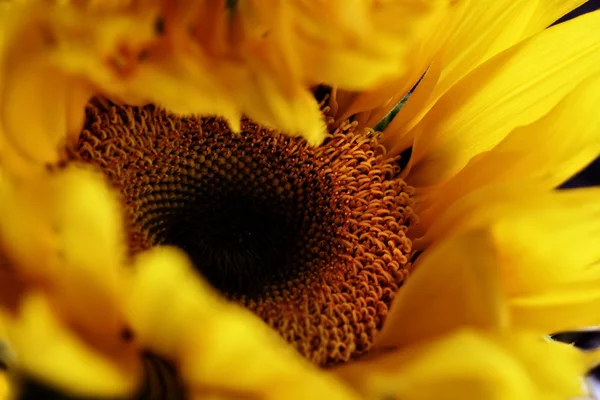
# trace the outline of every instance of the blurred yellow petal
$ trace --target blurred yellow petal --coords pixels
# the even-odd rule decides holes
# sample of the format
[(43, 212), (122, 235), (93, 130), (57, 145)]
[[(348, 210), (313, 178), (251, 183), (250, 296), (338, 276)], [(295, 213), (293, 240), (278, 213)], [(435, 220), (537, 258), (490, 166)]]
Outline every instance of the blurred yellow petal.
[(439, 247), (426, 250), (418, 259), (415, 271), (402, 287), (392, 305), (383, 328), (376, 338), (375, 348), (400, 347), (441, 335), (466, 326), (500, 330), (506, 325), (506, 305), (502, 303), (501, 288), (498, 284), (498, 270), (494, 246), (484, 232), (473, 231), (461, 236), (456, 236), (442, 243)]
[(13, 398), (12, 393), (11, 386), (11, 382), (10, 382), (8, 377), (6, 371), (0, 370), (0, 400), (8, 400)]
[(30, 376), (68, 393), (76, 395), (119, 396), (130, 394), (135, 390), (140, 373), (133, 362), (126, 362), (127, 353), (121, 349), (119, 362), (99, 352), (82, 341), (59, 320), (45, 297), (39, 294), (31, 294), (24, 302), (18, 316), (14, 319), (6, 318), (8, 334), (18, 358), (18, 369)]
[[(565, 399), (589, 395), (583, 385), (583, 378), (594, 364), (594, 358), (572, 346), (552, 341), (533, 332), (523, 331), (527, 333), (508, 334), (496, 336), (497, 343), (514, 355), (527, 372), (533, 383), (537, 386), (536, 390), (541, 398), (548, 399)], [(544, 362), (540, 362), (543, 358)]]
[(600, 39), (588, 32), (600, 23), (600, 12), (589, 14), (549, 29), (530, 39), (501, 53), (476, 69), (448, 91), (415, 128), (415, 140), (411, 160), (407, 170), (410, 181), (417, 186), (427, 186), (444, 182), (457, 173), (472, 157), (493, 147), (517, 126), (533, 122), (549, 112), (561, 99), (586, 78), (598, 72), (600, 56)]
[(559, 343), (545, 341), (536, 335), (520, 332), (499, 335), (468, 330), (464, 330), (422, 344), (378, 356), (334, 369), (334, 371), (367, 398), (380, 398), (393, 397), (405, 400), (416, 399), (520, 399), (524, 400), (539, 399), (565, 399), (586, 394), (583, 387), (583, 376), (590, 364), (587, 358), (575, 348)]
[[(261, 47), (256, 37), (252, 41), (254, 49), (247, 55), (250, 61), (261, 59), (266, 60), (267, 51), (280, 52), (283, 57), (279, 60), (280, 72), (301, 77), (307, 84), (324, 83), (354, 90), (368, 88), (388, 78), (402, 74), (410, 63), (414, 46), (424, 38), (434, 34), (431, 28), (444, 16), (452, 2), (447, 0), (424, 1), (420, 0), (402, 0), (375, 3), (367, 0), (300, 1), (285, 2), (240, 1), (236, 7), (240, 19), (246, 31), (251, 35), (259, 33), (263, 36)], [(278, 68), (270, 61), (267, 66)], [(264, 54), (257, 51), (265, 49)]]
[[(353, 89), (363, 89), (403, 74), (413, 57), (413, 49), (431, 36), (452, 2), (448, 0), (406, 0), (376, 4), (365, 0), (312, 3), (297, 1), (287, 3), (247, 1), (225, 6), (225, 2), (198, 2), (192, 5), (177, 2), (111, 3), (107, 5), (67, 3), (24, 3), (14, 8), (11, 28), (2, 51), (2, 75), (7, 84), (2, 87), (0, 102), (5, 134), (17, 149), (35, 161), (50, 162), (57, 160), (56, 147), (64, 141), (66, 133), (75, 134), (81, 123), (84, 102), (96, 91), (126, 102), (138, 104), (153, 102), (179, 113), (218, 114), (230, 119), (234, 131), (238, 128), (240, 115), (245, 114), (265, 125), (305, 137), (313, 145), (322, 142), (326, 132), (317, 104), (305, 87), (323, 82)], [(40, 115), (45, 118), (27, 118), (28, 114)]]
[(445, 0), (425, 1), (421, 0), (376, 2), (360, 0), (344, 1), (300, 1), (292, 2), (298, 40), (299, 58), (303, 61), (306, 75), (310, 82), (316, 83), (323, 82), (352, 90), (365, 89), (392, 77), (402, 74), (412, 61), (414, 45), (432, 33), (434, 27), (444, 16), (452, 2)]
[(89, 79), (99, 84), (97, 77), (102, 76), (101, 83), (114, 85), (115, 78), (111, 74), (112, 68), (107, 52), (115, 50), (115, 42), (123, 31), (123, 20), (108, 24), (105, 18), (92, 19), (92, 15), (74, 7), (54, 6), (39, 2), (15, 2), (15, 6), (11, 7), (9, 23), (3, 27), (4, 45), (0, 54), (0, 117), (3, 133), (14, 148), (28, 159), (41, 163), (54, 162), (59, 158), (58, 146), (65, 141), (67, 135), (76, 136), (81, 128), (85, 103), (92, 96), (94, 89)]
[(321, 145), (327, 133), (326, 126), (318, 105), (311, 93), (307, 90), (298, 88), (297, 93), (291, 98), (287, 99), (275, 90), (275, 81), (265, 73), (253, 79), (248, 87), (241, 86), (236, 93), (238, 98), (242, 99), (243, 103), (248, 105), (247, 115), (257, 121), (261, 121), (269, 127), (282, 129), (286, 134), (303, 137), (312, 145)]
[(25, 276), (52, 273), (54, 266), (51, 262), (55, 244), (50, 221), (50, 211), (51, 205), (48, 200), (51, 194), (51, 185), (47, 175), (38, 171), (37, 175), (29, 176), (25, 179), (18, 179), (4, 169), (0, 169), (0, 228), (0, 241), (2, 245), (2, 256), (10, 260), (19, 260), (18, 265), (13, 265)]
[(600, 118), (596, 105), (600, 103), (600, 74), (586, 80), (578, 86), (544, 117), (529, 125), (517, 128), (491, 150), (476, 156), (456, 175), (443, 185), (428, 190), (423, 194), (419, 207), (422, 211), (420, 215), (420, 222), (426, 226), (441, 214), (456, 200), (472, 191), (484, 186), (502, 182), (527, 180), (539, 188), (553, 189), (581, 170), (600, 154)]
[[(184, 115), (199, 114), (216, 114), (225, 117), (233, 128), (239, 126), (240, 114), (234, 103), (235, 92), (222, 84), (211, 75), (208, 69), (210, 68), (209, 61), (198, 56), (193, 60), (175, 53), (168, 53), (154, 59), (150, 56), (145, 64), (140, 65), (135, 75), (130, 78), (122, 91), (113, 93), (121, 99), (141, 105), (151, 101), (175, 113)], [(239, 71), (231, 71), (230, 79), (234, 79), (234, 74)]]
[[(203, 281), (195, 277), (195, 273), (191, 267), (185, 253), (173, 248), (156, 247), (137, 256), (134, 265), (134, 274), (126, 305), (128, 320), (132, 328), (137, 334), (138, 340), (145, 345), (163, 355), (181, 355), (185, 350), (182, 344), (182, 335), (189, 329), (190, 321), (198, 320), (201, 324), (201, 318), (207, 318), (213, 312), (217, 304), (221, 301), (215, 292)], [(168, 313), (158, 312), (163, 307), (165, 299), (169, 299), (170, 309)]]
[(596, 245), (600, 239), (600, 189), (587, 189), (571, 193), (571, 207), (559, 206), (554, 208), (551, 201), (545, 202), (540, 198), (536, 209), (532, 206), (521, 210), (517, 207), (502, 216), (493, 218), (491, 230), (502, 260), (502, 278), (508, 293), (512, 296), (526, 295), (558, 286), (600, 278), (600, 270), (592, 268), (600, 259), (600, 248)]
[[(316, 396), (334, 399), (356, 399), (355, 395), (332, 377), (323, 373), (303, 359), (265, 324), (249, 312), (218, 297), (214, 290), (196, 276), (188, 260), (178, 249), (157, 247), (137, 257), (132, 289), (128, 294), (128, 309), (129, 319), (139, 341), (153, 351), (174, 360), (177, 364), (182, 378), (190, 392), (220, 394), (235, 393), (248, 397), (258, 397), (266, 399), (304, 399)], [(161, 312), (166, 300), (169, 305), (169, 313)], [(236, 370), (235, 379), (231, 379), (232, 368)]]
[[(410, 59), (403, 73), (397, 73), (393, 79), (388, 79), (372, 88), (365, 88), (360, 92), (340, 89), (352, 89), (340, 85), (335, 95), (335, 100), (338, 106), (334, 116), (339, 122), (357, 114), (355, 118), (364, 126), (373, 126), (390, 110), (395, 106), (416, 83), (423, 74), (430, 64), (432, 59), (444, 44), (448, 36), (459, 21), (468, 5), (469, 1), (457, 1), (449, 3), (447, 9), (441, 9), (435, 13), (431, 13), (428, 19), (418, 30), (422, 32), (421, 37), (417, 37), (409, 51)], [(356, 75), (365, 76), (364, 72), (356, 72)], [(427, 30), (426, 26), (436, 26)], [(344, 69), (348, 67), (340, 67)]]
[(22, 180), (15, 179), (8, 174), (1, 176), (0, 211), (3, 222), (0, 226), (0, 240), (10, 268), (16, 272), (18, 279), (44, 288), (63, 314), (75, 326), (100, 341), (117, 341), (124, 324), (123, 317), (118, 310), (124, 294), (123, 279), (125, 257), (124, 228), (119, 204), (114, 194), (108, 187), (103, 175), (84, 168), (71, 167)]
[(117, 336), (124, 324), (123, 317), (118, 310), (126, 294), (124, 283), (125, 244), (124, 229), (120, 205), (115, 194), (109, 187), (102, 174), (86, 169), (70, 167), (55, 175), (52, 217), (58, 246), (58, 264), (60, 269), (52, 279), (52, 290), (57, 300), (64, 302), (65, 307), (72, 316), (74, 323), (91, 334), (103, 337), (113, 335)]
[[(513, 323), (517, 326), (523, 326), (543, 332), (556, 332), (582, 329), (591, 326), (597, 326), (600, 322), (598, 311), (600, 307), (600, 292), (598, 288), (600, 284), (600, 279), (596, 278), (587, 282), (570, 283), (563, 288), (555, 287), (534, 295), (514, 296), (511, 300), (510, 306)], [(600, 269), (600, 265), (595, 265), (594, 270)]]
[[(336, 1), (308, 2), (298, 1), (288, 2), (240, 1), (231, 7), (231, 19), (220, 1), (212, 17), (220, 22), (209, 24), (209, 28), (197, 27), (195, 60), (203, 60), (198, 54), (204, 54), (210, 61), (206, 69), (206, 77), (216, 76), (224, 89), (217, 97), (234, 96), (238, 111), (265, 125), (296, 135), (303, 135), (312, 145), (321, 143), (326, 132), (317, 104), (306, 87), (322, 82), (350, 89), (364, 89), (382, 81), (405, 73), (406, 68), (413, 65), (414, 54), (413, 50), (435, 31), (426, 27), (436, 25), (444, 17), (450, 2), (446, 0), (426, 1), (419, 0), (376, 3), (362, 0)], [(186, 26), (178, 21), (190, 13), (204, 15), (205, 7), (198, 6), (193, 10), (181, 6), (174, 6), (176, 16), (171, 22), (180, 28)], [(226, 32), (219, 25), (227, 24), (230, 19), (233, 38), (229, 40), (224, 39)], [(199, 109), (195, 112), (209, 113), (214, 110)], [(160, 104), (160, 95), (152, 98)]]
[(571, 207), (545, 208), (543, 203), (538, 203), (538, 209), (515, 212), (493, 223), (491, 228), (501, 260), (501, 276), (506, 291), (511, 300), (511, 313), (514, 319), (513, 323), (543, 332), (571, 330), (600, 324), (600, 271), (600, 250), (597, 245), (600, 240), (600, 190), (580, 190)]
[(4, 86), (4, 93), (0, 94), (3, 129), (7, 132), (10, 144), (28, 159), (38, 162), (57, 162), (59, 145), (63, 143), (67, 132), (73, 133), (80, 129), (83, 122), (82, 110), (90, 96), (83, 88), (78, 88), (77, 83), (50, 67), (44, 68), (43, 61), (32, 59), (25, 59), (22, 65), (12, 67), (7, 65), (7, 82)]
[(595, 188), (556, 192), (535, 189), (535, 185), (524, 183), (520, 185), (509, 184), (494, 185), (475, 191), (456, 202), (428, 228), (426, 236), (415, 243), (417, 248), (472, 229), (487, 229), (491, 237), (495, 250), (499, 278), (505, 295), (510, 303), (511, 324), (548, 333), (600, 324), (600, 315), (596, 311), (600, 306), (600, 251), (597, 244), (600, 239), (600, 190)]

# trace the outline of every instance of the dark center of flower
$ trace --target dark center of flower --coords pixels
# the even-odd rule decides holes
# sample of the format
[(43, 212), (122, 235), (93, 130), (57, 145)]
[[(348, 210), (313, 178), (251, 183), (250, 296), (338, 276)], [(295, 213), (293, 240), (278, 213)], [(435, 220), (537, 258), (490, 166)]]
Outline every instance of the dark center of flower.
[(264, 283), (273, 277), (282, 274), (282, 269), (291, 264), (290, 258), (296, 253), (294, 248), (299, 235), (298, 227), (281, 215), (281, 210), (271, 209), (267, 205), (242, 195), (238, 198), (232, 195), (222, 199), (213, 199), (214, 203), (200, 204), (188, 207), (189, 216), (169, 218), (167, 227), (156, 236), (159, 242), (175, 245), (185, 250), (202, 274), (217, 288), (226, 293), (233, 293), (253, 295), (260, 293)]
[(175, 245), (186, 251), (201, 274), (226, 296), (255, 312), (314, 363), (324, 365), (345, 361), (368, 350), (376, 333), (381, 327), (392, 299), (408, 272), (411, 243), (405, 234), (408, 225), (415, 221), (410, 198), (411, 188), (398, 178), (397, 160), (385, 161), (383, 148), (374, 132), (356, 132), (350, 124), (334, 131), (322, 146), (313, 149), (302, 139), (289, 137), (244, 120), (241, 134), (232, 134), (224, 122), (216, 118), (179, 118), (154, 107), (121, 107), (97, 99), (88, 106), (86, 126), (71, 158), (92, 162), (101, 167), (120, 191), (129, 224), (129, 240), (132, 253), (159, 244)]

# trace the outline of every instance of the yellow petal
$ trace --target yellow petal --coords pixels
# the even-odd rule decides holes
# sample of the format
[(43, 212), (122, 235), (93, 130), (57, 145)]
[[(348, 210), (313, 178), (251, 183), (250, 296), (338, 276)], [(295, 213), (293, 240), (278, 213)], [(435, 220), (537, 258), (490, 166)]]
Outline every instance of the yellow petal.
[[(139, 69), (154, 68), (156, 80), (133, 76), (136, 83), (127, 90), (129, 99), (132, 93), (144, 93), (143, 97), (174, 111), (184, 109), (196, 113), (217, 113), (232, 119), (244, 114), (264, 125), (278, 129), (290, 134), (303, 136), (312, 144), (321, 144), (326, 132), (318, 106), (306, 86), (324, 82), (350, 88), (370, 87), (385, 78), (402, 74), (412, 57), (413, 43), (434, 30), (425, 28), (441, 18), (449, 4), (448, 0), (379, 3), (375, 5), (371, 1), (357, 0), (353, 1), (303, 2), (273, 2), (243, 1), (227, 8), (222, 0), (211, 7), (206, 5), (187, 6), (179, 2), (169, 6), (171, 17), (168, 21), (167, 34), (173, 36), (176, 56), (187, 58), (188, 64), (178, 72), (170, 65), (169, 75), (161, 78), (166, 62), (159, 60), (169, 54), (157, 53), (158, 61), (153, 59), (153, 49), (149, 50), (149, 57)], [(168, 97), (163, 100), (160, 88), (168, 80), (179, 83), (176, 87), (167, 90)], [(188, 35), (190, 25), (195, 35)], [(189, 73), (194, 68), (199, 72)]]
[(564, 399), (584, 394), (582, 379), (589, 365), (585, 356), (573, 347), (541, 340), (541, 336), (520, 332), (500, 335), (464, 330), (438, 339), (371, 358), (366, 361), (360, 361), (336, 368), (335, 372), (356, 388), (367, 398), (381, 398), (392, 397), (406, 400), (417, 399), (495, 399), (499, 400)]
[[(185, 254), (174, 248), (166, 248), (158, 247), (138, 255), (135, 260), (132, 285), (128, 290), (128, 299), (126, 303), (126, 310), (129, 324), (136, 333), (137, 339), (142, 343), (160, 354), (174, 356), (181, 354), (185, 351), (181, 343), (182, 336), (188, 328), (191, 321), (200, 320), (210, 314), (219, 302), (218, 296), (205, 282), (196, 278), (194, 273)], [(169, 299), (170, 308), (168, 313), (159, 312), (164, 304), (165, 299)]]
[[(428, 86), (417, 89), (418, 96), (411, 96), (403, 110), (391, 123), (386, 130), (384, 137), (386, 147), (391, 150), (392, 154), (398, 154), (413, 143), (401, 140), (423, 117), (439, 99), (446, 92), (462, 78), (475, 68), (502, 51), (543, 30), (553, 22), (584, 2), (586, 0), (571, 0), (567, 1), (545, 0), (534, 1), (522, 0), (520, 1), (477, 1), (469, 3), (460, 19), (458, 26), (451, 34), (428, 70), (428, 74), (419, 86)], [(430, 73), (434, 70), (438, 70), (439, 76)]]
[(523, 33), (524, 37), (531, 34), (536, 33), (546, 28), (559, 19), (589, 0), (537, 0), (537, 6), (532, 17)]
[[(409, 51), (410, 59), (407, 63), (404, 73), (397, 73), (395, 79), (388, 79), (376, 86), (359, 92), (354, 91), (340, 90), (346, 88), (340, 85), (335, 96), (338, 107), (334, 115), (337, 121), (342, 121), (354, 115), (356, 120), (365, 126), (372, 127), (408, 93), (427, 69), (435, 55), (444, 44), (448, 36), (460, 20), (469, 1), (455, 1), (444, 10), (431, 14), (425, 24), (421, 24), (419, 30), (423, 33), (422, 37), (416, 39), (412, 47)], [(427, 33), (426, 25), (436, 26)], [(357, 75), (365, 75), (363, 72)]]
[(276, 82), (265, 73), (256, 74), (254, 81), (248, 81), (247, 85), (241, 84), (236, 94), (242, 103), (246, 105), (245, 112), (249, 117), (269, 127), (282, 129), (287, 135), (302, 136), (312, 145), (319, 145), (324, 140), (327, 130), (317, 102), (308, 90), (297, 87), (296, 94), (287, 97), (276, 88)]
[(433, 28), (444, 17), (451, 2), (446, 0), (424, 1), (396, 1), (376, 3), (362, 0), (336, 0), (332, 1), (302, 2), (291, 2), (294, 28), (298, 41), (299, 60), (309, 81), (314, 83), (323, 82), (352, 90), (369, 88), (385, 80), (402, 74), (413, 60), (415, 43), (422, 43), (423, 38), (435, 33)]
[[(155, 248), (137, 258), (133, 285), (128, 297), (128, 316), (139, 341), (153, 351), (176, 362), (180, 373), (191, 395), (205, 393), (219, 394), (236, 393), (243, 397), (254, 397), (268, 399), (303, 399), (321, 397), (336, 399), (355, 399), (354, 393), (303, 359), (260, 320), (246, 310), (224, 301), (203, 281), (196, 276), (185, 256), (174, 248)], [(163, 312), (165, 301), (169, 302), (169, 312)], [(236, 372), (235, 379), (231, 379), (232, 367)]]
[(110, 188), (101, 173), (83, 168), (72, 166), (63, 170), (54, 177), (53, 210), (52, 208), (53, 225), (57, 239), (58, 265), (60, 269), (55, 276), (51, 277), (51, 290), (55, 299), (63, 304), (64, 308), (78, 327), (96, 336), (106, 338), (112, 335), (116, 337), (123, 327), (123, 317), (120, 311), (122, 299), (125, 295), (125, 275), (124, 266), (126, 253), (123, 221), (119, 203), (114, 192)]
[[(535, 182), (525, 181), (516, 183), (508, 182), (486, 186), (464, 196), (454, 203), (426, 225), (424, 230), (425, 235), (414, 242), (417, 249), (422, 249), (430, 244), (459, 233), (489, 225), (494, 222), (517, 215), (533, 213), (539, 216), (554, 212), (567, 212), (572, 208), (577, 208), (582, 204), (587, 204), (586, 209), (578, 212), (592, 214), (594, 209), (593, 204), (598, 195), (598, 189), (583, 189), (564, 191), (549, 191), (537, 187)], [(577, 224), (582, 222), (577, 220)]]
[(38, 174), (30, 175), (25, 179), (20, 179), (10, 174), (5, 169), (0, 169), (0, 232), (0, 241), (2, 245), (2, 255), (10, 260), (19, 260), (18, 264), (12, 266), (25, 276), (35, 276), (49, 274), (56, 271), (51, 262), (55, 243), (51, 228), (50, 215), (51, 204), (47, 200), (52, 194), (51, 185), (47, 175), (38, 171)]
[(569, 330), (600, 324), (600, 315), (597, 311), (600, 307), (600, 250), (597, 245), (600, 240), (600, 190), (580, 190), (570, 207), (552, 208), (538, 202), (538, 209), (531, 209), (524, 212), (515, 212), (494, 223), (491, 228), (501, 260), (501, 276), (507, 295), (511, 300), (511, 312), (515, 324), (544, 332)]
[(506, 322), (506, 306), (502, 303), (501, 288), (498, 283), (495, 249), (483, 232), (473, 231), (465, 235), (453, 237), (436, 248), (429, 249), (419, 256), (415, 271), (399, 291), (388, 314), (383, 328), (376, 338), (375, 348), (400, 347), (441, 335), (465, 326), (474, 326), (489, 329), (502, 330)]
[(589, 189), (570, 193), (571, 207), (559, 206), (552, 207), (552, 202), (539, 201), (535, 210), (533, 206), (522, 210), (515, 208), (502, 216), (494, 218), (491, 228), (502, 262), (502, 277), (510, 295), (523, 295), (563, 285), (600, 278), (600, 270), (591, 267), (600, 260), (600, 248), (596, 245), (600, 239), (600, 189)]
[(72, 395), (115, 396), (129, 395), (135, 390), (140, 371), (131, 363), (119, 363), (107, 357), (83, 342), (56, 317), (46, 298), (38, 294), (31, 294), (24, 302), (17, 319), (6, 318), (7, 330), (17, 357), (17, 363), (15, 367), (28, 375)]
[(499, 281), (510, 306), (511, 324), (546, 333), (600, 324), (600, 316), (596, 310), (600, 307), (600, 250), (596, 244), (600, 239), (600, 190), (595, 188), (559, 192), (537, 191), (525, 182), (521, 185), (507, 184), (487, 187), (473, 192), (458, 201), (427, 230), (427, 235), (414, 244), (420, 248), (424, 243), (434, 243), (442, 238), (451, 236), (475, 229), (487, 229), (494, 244)]
[[(471, 6), (469, 16), (474, 19), (465, 18), (460, 29), (449, 42), (454, 46), (458, 46), (458, 50), (449, 51), (451, 55), (446, 55), (446, 60), (440, 81), (432, 97), (436, 100), (458, 81), (479, 65), (512, 46), (540, 32), (564, 15), (583, 4), (586, 0), (568, 0), (564, 1), (548, 0), (526, 1), (508, 1), (506, 5), (499, 2), (477, 2)], [(506, 22), (500, 24), (502, 28), (500, 32), (489, 32), (503, 20)], [(463, 47), (470, 47), (472, 52), (464, 52)], [(469, 46), (473, 42), (480, 42), (475, 46)]]
[[(432, 96), (435, 100), (475, 67), (501, 51), (515, 44), (519, 41), (523, 26), (530, 18), (534, 2), (529, 0), (511, 1), (487, 1), (471, 2), (461, 20), (459, 25), (443, 48), (443, 66), (439, 81)], [(491, 51), (491, 46), (497, 46), (497, 51)]]
[(10, 382), (8, 377), (6, 371), (4, 371), (0, 370), (0, 400), (8, 400), (13, 398), (12, 393), (11, 386), (11, 382)]
[(572, 346), (550, 340), (533, 332), (523, 331), (516, 334), (499, 335), (495, 337), (496, 341), (513, 355), (527, 372), (531, 380), (535, 384), (539, 397), (545, 399), (569, 399), (588, 394), (583, 386), (583, 377), (593, 365), (593, 358)]
[(440, 55), (433, 60), (426, 73), (406, 102), (398, 114), (393, 118), (384, 131), (382, 142), (390, 155), (399, 154), (413, 145), (414, 135), (414, 130), (410, 129), (415, 125), (410, 123), (416, 114), (426, 113), (424, 106), (430, 99), (439, 79), (443, 66)]
[[(119, 88), (108, 92), (114, 97), (129, 104), (143, 105), (152, 102), (173, 112), (181, 115), (202, 114), (215, 114), (225, 117), (233, 127), (239, 125), (240, 112), (236, 106), (234, 96), (234, 90), (224, 85), (210, 73), (209, 61), (199, 55), (192, 59), (173, 52), (168, 52), (155, 59), (151, 56), (146, 62), (138, 67), (136, 74), (132, 76)], [(232, 80), (238, 71), (232, 70), (229, 77)]]
[(67, 133), (78, 132), (83, 122), (83, 109), (92, 92), (74, 78), (69, 78), (36, 54), (27, 54), (23, 48), (27, 49), (28, 43), (19, 42), (12, 45), (20, 50), (9, 49), (3, 63), (2, 73), (4, 82), (0, 96), (0, 120), (8, 143), (25, 157), (34, 161), (43, 163), (54, 162), (59, 158), (58, 147), (65, 141)]
[[(104, 33), (108, 32), (109, 27), (93, 20), (91, 16), (73, 7), (46, 4), (38, 2), (14, 2), (8, 22), (3, 28), (4, 44), (1, 48), (0, 59), (0, 77), (3, 82), (0, 86), (0, 121), (4, 135), (13, 148), (29, 159), (40, 163), (55, 162), (58, 158), (58, 146), (64, 142), (68, 135), (76, 136), (81, 128), (84, 116), (83, 107), (93, 93), (93, 88), (86, 76), (83, 66), (87, 67), (88, 75), (101, 75), (100, 71), (111, 70), (105, 66), (111, 63), (105, 58), (107, 45), (114, 45), (114, 35), (106, 35), (105, 40), (95, 41), (89, 36), (89, 30), (98, 34), (97, 26), (104, 26)], [(86, 60), (72, 56), (83, 48), (87, 56)], [(93, 54), (94, 50), (101, 54)]]
[(551, 28), (489, 60), (463, 79), (442, 97), (415, 129), (415, 142), (408, 170), (410, 183), (419, 186), (427, 186), (444, 182), (463, 168), (472, 157), (491, 148), (498, 143), (515, 127), (535, 121), (550, 111), (562, 98), (587, 77), (597, 73), (600, 59), (600, 39), (588, 33), (600, 23), (600, 13), (592, 13)]
[(11, 269), (16, 271), (16, 281), (44, 288), (67, 319), (79, 329), (101, 341), (116, 341), (124, 321), (119, 310), (123, 295), (125, 251), (124, 229), (119, 203), (101, 173), (72, 166), (55, 172), (49, 172), (20, 181), (6, 172), (1, 178), (0, 200), (2, 219), (0, 226), (0, 239)]
[(537, 187), (551, 189), (558, 186), (595, 159), (600, 153), (600, 118), (596, 105), (600, 103), (600, 76), (593, 76), (578, 86), (544, 117), (529, 125), (515, 129), (507, 137), (491, 150), (474, 157), (459, 173), (444, 184), (427, 192), (420, 204), (420, 209), (428, 209), (421, 213), (421, 221), (425, 224), (437, 217), (455, 201), (470, 192), (484, 186), (502, 182), (525, 180), (535, 181)]
[[(600, 292), (598, 288), (600, 284), (599, 278), (585, 282), (570, 283), (563, 288), (555, 287), (542, 292), (531, 295), (515, 296), (510, 300), (511, 317), (514, 325), (536, 330), (543, 333), (577, 330), (600, 324), (600, 317), (598, 313), (600, 306)], [(600, 266), (593, 267), (598, 270)]]

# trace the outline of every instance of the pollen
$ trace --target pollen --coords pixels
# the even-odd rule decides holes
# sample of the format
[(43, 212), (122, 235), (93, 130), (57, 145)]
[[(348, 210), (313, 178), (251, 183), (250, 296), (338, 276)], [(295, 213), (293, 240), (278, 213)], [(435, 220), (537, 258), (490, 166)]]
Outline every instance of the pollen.
[(137, 107), (119, 106), (102, 99), (95, 99), (87, 106), (85, 127), (76, 146), (69, 150), (70, 159), (92, 163), (100, 167), (120, 193), (127, 221), (129, 247), (132, 254), (156, 245), (172, 245), (183, 249), (203, 276), (226, 297), (254, 312), (313, 363), (324, 366), (346, 361), (367, 352), (383, 323), (392, 300), (410, 271), (411, 243), (405, 232), (417, 220), (412, 208), (412, 188), (398, 177), (400, 170), (398, 159), (386, 158), (377, 132), (356, 129), (356, 124), (347, 123), (331, 131), (322, 146), (312, 147), (303, 140), (264, 128), (249, 120), (243, 120), (240, 133), (231, 133), (226, 122), (215, 117), (178, 117), (154, 106)]

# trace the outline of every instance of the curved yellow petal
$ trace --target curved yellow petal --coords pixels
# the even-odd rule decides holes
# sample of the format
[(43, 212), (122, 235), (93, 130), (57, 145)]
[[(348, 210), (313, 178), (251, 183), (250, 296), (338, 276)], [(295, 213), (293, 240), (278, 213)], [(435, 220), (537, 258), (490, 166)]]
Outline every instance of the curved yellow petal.
[(454, 237), (420, 255), (414, 272), (400, 290), (390, 309), (383, 328), (376, 338), (375, 349), (400, 347), (441, 335), (468, 326), (489, 329), (502, 330), (506, 323), (506, 308), (501, 295), (501, 288), (498, 284), (495, 250), (490, 240), (482, 232), (473, 231), (463, 235)]
[(600, 22), (600, 12), (595, 12), (546, 30), (532, 38), (503, 52), (477, 68), (446, 93), (416, 127), (415, 138), (411, 160), (407, 170), (410, 182), (416, 186), (427, 186), (445, 182), (463, 168), (472, 157), (493, 147), (517, 126), (533, 122), (547, 113), (568, 93), (582, 81), (598, 72), (600, 57), (600, 38), (589, 34)]
[[(518, 1), (480, 1), (470, 2), (456, 28), (447, 40), (429, 69), (428, 73), (421, 83), (424, 87), (418, 89), (420, 94), (414, 98), (409, 98), (405, 107), (394, 119), (386, 129), (384, 137), (386, 146), (395, 154), (403, 150), (405, 146), (399, 147), (398, 141), (416, 125), (444, 93), (476, 67), (496, 54), (520, 41), (523, 27), (529, 20), (534, 6), (533, 2), (528, 0)], [(430, 74), (433, 70), (438, 74)], [(494, 45), (497, 50), (491, 50)]]
[(336, 368), (334, 371), (367, 398), (431, 399), (492, 399), (501, 400), (564, 399), (587, 394), (583, 386), (583, 377), (590, 364), (586, 356), (576, 349), (566, 345), (542, 340), (540, 336), (524, 332), (513, 332), (501, 335), (471, 330), (462, 330), (455, 333), (394, 352), (384, 354)]
[(537, 5), (532, 17), (523, 33), (524, 37), (536, 33), (546, 28), (559, 19), (589, 0), (537, 0)]
[(528, 180), (535, 183), (536, 187), (550, 189), (558, 186), (594, 160), (600, 153), (600, 118), (596, 105), (600, 103), (600, 74), (586, 80), (578, 86), (544, 117), (526, 126), (517, 128), (491, 150), (476, 156), (459, 172), (444, 184), (426, 191), (421, 198), (419, 207), (422, 211), (420, 220), (425, 225), (436, 218), (456, 200), (472, 191), (484, 186), (502, 182)]
[[(437, 98), (442, 94), (462, 77), (479, 65), (508, 48), (544, 30), (561, 17), (581, 5), (588, 0), (541, 0), (499, 1), (482, 0), (472, 3), (459, 29), (449, 41), (451, 48), (446, 56), (451, 65), (445, 65), (440, 87), (436, 87)], [(497, 27), (505, 27), (497, 32)], [(467, 47), (469, 51), (460, 50)]]
[[(398, 154), (413, 143), (402, 139), (424, 116), (444, 93), (475, 68), (502, 51), (543, 30), (553, 22), (584, 2), (585, 0), (556, 1), (552, 0), (488, 1), (471, 1), (462, 16), (457, 27), (448, 38), (437, 57), (433, 61), (424, 79), (420, 84), (421, 88), (417, 88), (418, 96), (411, 96), (406, 105), (386, 129), (383, 142), (392, 154)], [(432, 70), (438, 70), (438, 76), (431, 74)]]
[[(197, 277), (185, 255), (176, 249), (158, 247), (140, 255), (136, 261), (133, 283), (128, 295), (127, 307), (129, 320), (139, 342), (153, 351), (177, 363), (182, 378), (192, 396), (196, 393), (209, 393), (218, 394), (237, 393), (244, 397), (254, 397), (268, 399), (302, 399), (320, 397), (335, 399), (357, 399), (353, 393), (333, 378), (323, 373), (303, 359), (262, 322), (249, 312), (220, 298), (209, 285)], [(169, 305), (169, 312), (164, 312), (165, 300)], [(231, 379), (232, 367), (236, 370), (235, 379)]]
[(57, 318), (46, 297), (32, 292), (23, 303), (17, 318), (5, 318), (8, 334), (17, 357), (16, 369), (32, 377), (73, 395), (120, 396), (131, 394), (136, 388), (141, 372), (131, 358), (126, 363), (127, 353), (125, 348), (120, 349), (118, 362), (86, 344)]

